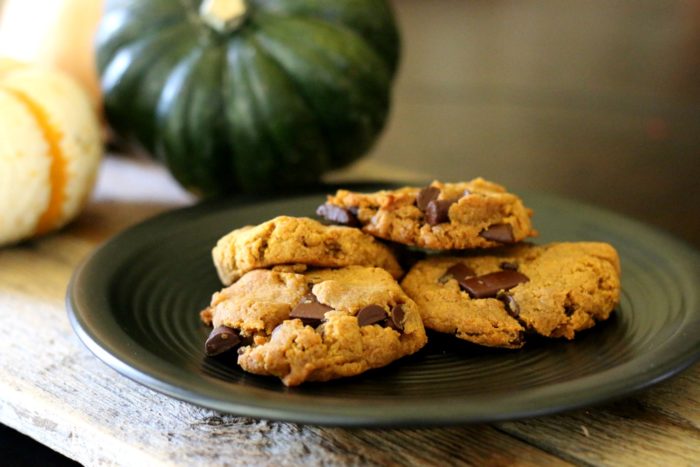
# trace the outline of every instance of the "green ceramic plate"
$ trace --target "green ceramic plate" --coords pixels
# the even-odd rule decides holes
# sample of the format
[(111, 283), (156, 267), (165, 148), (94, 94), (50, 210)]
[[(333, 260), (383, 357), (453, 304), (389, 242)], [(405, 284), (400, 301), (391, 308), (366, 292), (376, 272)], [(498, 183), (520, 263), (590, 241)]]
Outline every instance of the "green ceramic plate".
[(700, 305), (697, 286), (700, 275), (700, 255), (693, 249), (656, 230), (610, 212), (546, 195), (532, 194), (524, 197), (536, 213), (534, 220), (542, 235), (537, 242), (564, 240), (600, 240), (612, 243), (620, 252), (623, 272), (621, 303), (611, 319), (569, 342), (554, 340), (531, 341), (523, 350), (510, 351), (481, 348), (444, 336), (431, 335), (430, 343), (418, 354), (357, 377), (287, 389), (277, 379), (245, 374), (234, 363), (204, 357), (202, 347), (209, 330), (199, 322), (198, 313), (220, 286), (210, 259), (210, 250), (220, 236), (234, 228), (267, 220), (277, 215), (311, 215), (325, 196), (315, 193), (282, 200), (245, 199), (201, 205), (164, 214), (125, 231), (107, 243), (76, 271), (66, 296), (70, 320), (78, 336), (96, 356), (127, 377), (170, 396), (224, 412), (260, 418), (317, 424), (357, 426), (415, 426), (497, 421), (552, 413), (618, 398), (662, 380), (693, 364), (700, 355)]

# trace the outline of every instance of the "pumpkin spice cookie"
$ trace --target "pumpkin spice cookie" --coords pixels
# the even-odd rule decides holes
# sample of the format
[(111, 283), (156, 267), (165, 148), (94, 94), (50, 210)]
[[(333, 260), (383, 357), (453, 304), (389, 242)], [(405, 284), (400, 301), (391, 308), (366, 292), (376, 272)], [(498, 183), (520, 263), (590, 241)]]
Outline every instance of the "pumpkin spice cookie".
[(307, 381), (320, 381), (356, 375), (370, 369), (384, 366), (401, 357), (414, 353), (426, 343), (426, 336), (417, 306), (402, 290), (389, 273), (379, 268), (353, 266), (340, 269), (321, 269), (302, 274), (267, 270), (252, 270), (231, 286), (214, 295), (210, 307), (202, 312), (202, 319), (215, 327), (205, 345), (207, 355), (214, 355), (238, 347), (238, 364), (249, 373), (278, 376), (286, 386), (294, 386)]
[(366, 194), (340, 190), (334, 195), (328, 197), (327, 202), (318, 208), (317, 215), (336, 223), (360, 227), (366, 232), (377, 237), (408, 245), (431, 249), (456, 249), (489, 248), (515, 243), (535, 234), (530, 219), (532, 211), (524, 206), (520, 198), (506, 191), (504, 187), (477, 177), (469, 182), (453, 183), (433, 182), (425, 188), (409, 187)]
[(220, 239), (211, 254), (220, 279), (226, 285), (233, 283), (245, 273), (254, 269), (278, 266), (288, 269), (303, 270), (303, 265), (324, 268), (334, 268), (355, 265), (384, 267), (394, 278), (399, 278), (403, 272), (390, 248), (357, 229), (340, 226), (326, 226), (312, 219), (284, 216), (280, 216), (256, 226), (247, 226), (233, 231)]
[(575, 243), (556, 243), (540, 246), (524, 244), (497, 250), (484, 255), (459, 257), (455, 256), (434, 257), (418, 262), (405, 277), (402, 283), (403, 290), (418, 304), (426, 328), (453, 334), (460, 338), (477, 344), (494, 347), (518, 348), (523, 345), (526, 331), (549, 337), (562, 337), (573, 339), (576, 332), (592, 327), (597, 321), (606, 320), (619, 300), (620, 286), (620, 269), (618, 255), (613, 247), (605, 243), (579, 242)]

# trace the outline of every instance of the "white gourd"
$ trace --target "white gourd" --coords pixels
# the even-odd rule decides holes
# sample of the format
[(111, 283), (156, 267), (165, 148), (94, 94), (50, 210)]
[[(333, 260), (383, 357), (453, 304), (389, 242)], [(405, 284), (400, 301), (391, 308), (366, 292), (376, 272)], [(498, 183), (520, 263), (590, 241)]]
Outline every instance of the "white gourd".
[(87, 201), (95, 179), (102, 152), (102, 146), (99, 121), (86, 93), (74, 80), (62, 72), (45, 68), (23, 65), (11, 60), (0, 58), (0, 246), (49, 232), (62, 227), (76, 216)]

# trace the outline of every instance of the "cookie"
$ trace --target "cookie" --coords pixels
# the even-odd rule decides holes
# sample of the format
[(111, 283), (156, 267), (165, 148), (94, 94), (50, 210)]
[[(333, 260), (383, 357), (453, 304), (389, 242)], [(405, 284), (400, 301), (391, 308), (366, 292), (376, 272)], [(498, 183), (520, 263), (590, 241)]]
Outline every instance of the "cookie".
[(455, 335), (459, 338), (478, 344), (493, 347), (520, 348), (524, 343), (524, 335), (529, 332), (548, 337), (573, 339), (576, 332), (592, 327), (596, 322), (607, 319), (619, 300), (620, 288), (620, 267), (617, 253), (613, 247), (605, 243), (580, 242), (576, 243), (556, 243), (540, 246), (523, 244), (473, 256), (445, 256), (433, 257), (416, 263), (403, 280), (402, 288), (418, 305), (426, 328)]
[(326, 226), (313, 219), (284, 216), (280, 216), (256, 226), (247, 226), (233, 231), (220, 239), (211, 254), (220, 279), (226, 285), (233, 283), (246, 272), (256, 269), (278, 266), (291, 267), (304, 269), (301, 265), (325, 268), (335, 268), (356, 265), (383, 267), (397, 279), (402, 275), (402, 271), (390, 248), (357, 229), (341, 226)]
[(215, 294), (209, 308), (202, 312), (202, 319), (215, 327), (206, 344), (207, 353), (212, 355), (238, 347), (238, 364), (248, 372), (279, 377), (286, 386), (295, 386), (307, 381), (320, 381), (356, 375), (370, 369), (384, 366), (421, 348), (427, 339), (417, 306), (403, 291), (390, 274), (383, 269), (357, 266), (338, 269), (322, 269), (299, 273), (259, 269), (248, 272), (232, 285)]
[(327, 198), (327, 202), (318, 208), (317, 215), (336, 223), (352, 226), (360, 226), (363, 231), (380, 238), (404, 244), (430, 249), (464, 249), (497, 247), (517, 242), (536, 234), (531, 225), (532, 211), (524, 206), (520, 198), (506, 191), (504, 187), (477, 177), (473, 181), (458, 183), (444, 183), (435, 181), (425, 188), (410, 187), (365, 194), (342, 190)]

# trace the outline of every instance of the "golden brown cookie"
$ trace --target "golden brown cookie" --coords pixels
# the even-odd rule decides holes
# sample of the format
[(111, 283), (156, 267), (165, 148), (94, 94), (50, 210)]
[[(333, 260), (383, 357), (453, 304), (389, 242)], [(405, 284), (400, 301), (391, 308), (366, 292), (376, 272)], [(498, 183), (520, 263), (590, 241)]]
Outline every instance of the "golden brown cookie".
[(433, 182), (425, 188), (409, 187), (366, 194), (340, 190), (334, 196), (329, 196), (326, 203), (317, 209), (318, 215), (336, 223), (360, 227), (366, 232), (377, 237), (408, 245), (432, 249), (463, 249), (496, 247), (517, 242), (536, 234), (532, 227), (530, 219), (532, 211), (524, 206), (520, 198), (506, 191), (504, 187), (477, 177), (469, 182), (453, 183)]
[(580, 242), (576, 243), (556, 243), (540, 246), (525, 244), (496, 250), (487, 254), (461, 257), (453, 256), (434, 257), (419, 262), (411, 269), (402, 282), (403, 289), (418, 305), (426, 328), (455, 335), (462, 339), (486, 346), (512, 348), (522, 347), (525, 330), (547, 337), (562, 337), (573, 339), (576, 332), (592, 327), (597, 321), (606, 320), (619, 300), (620, 286), (620, 269), (618, 255), (613, 247), (604, 243)]
[(247, 226), (233, 231), (220, 239), (212, 252), (212, 257), (221, 281), (228, 286), (248, 271), (276, 266), (290, 266), (301, 265), (325, 268), (334, 268), (356, 265), (383, 267), (397, 279), (402, 275), (402, 271), (390, 248), (357, 229), (339, 226), (326, 226), (312, 219), (284, 216), (280, 216), (256, 226)]
[(403, 291), (389, 273), (379, 268), (352, 266), (347, 268), (314, 270), (303, 274), (260, 269), (248, 272), (232, 285), (215, 294), (209, 308), (202, 313), (202, 319), (215, 327), (206, 344), (208, 354), (213, 355), (238, 346), (238, 364), (249, 373), (278, 376), (286, 386), (293, 386), (308, 381), (324, 381), (335, 378), (357, 375), (367, 370), (384, 366), (401, 357), (414, 353), (426, 343), (426, 336), (417, 306)]

